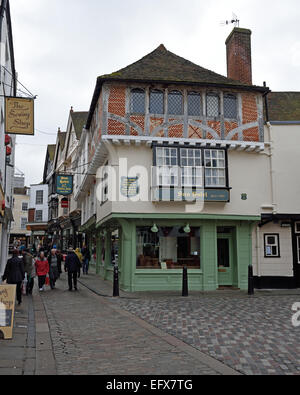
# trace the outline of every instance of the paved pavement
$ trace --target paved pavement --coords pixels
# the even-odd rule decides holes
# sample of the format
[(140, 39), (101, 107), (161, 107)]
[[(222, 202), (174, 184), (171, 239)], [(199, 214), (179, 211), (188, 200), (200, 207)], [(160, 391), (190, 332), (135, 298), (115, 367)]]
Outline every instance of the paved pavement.
[(300, 329), (292, 326), (292, 304), (300, 300), (300, 291), (257, 292), (253, 298), (244, 293), (224, 291), (207, 294), (193, 293), (187, 298), (182, 298), (176, 293), (139, 293), (129, 294), (121, 291), (120, 298), (112, 298), (112, 285), (92, 273), (87, 276), (80, 276), (79, 292), (68, 292), (65, 273), (53, 291), (49, 289), (44, 293), (35, 292), (33, 298), (25, 297), (22, 306), (17, 308), (13, 341), (0, 340), (0, 375), (46, 375), (129, 375), (202, 375), (225, 374), (287, 374), (300, 375), (300, 354), (299, 341)]

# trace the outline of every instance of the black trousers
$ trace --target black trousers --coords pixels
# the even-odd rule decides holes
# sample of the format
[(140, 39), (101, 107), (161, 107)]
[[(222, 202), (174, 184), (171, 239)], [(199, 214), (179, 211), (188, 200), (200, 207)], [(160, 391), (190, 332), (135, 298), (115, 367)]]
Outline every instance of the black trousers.
[(46, 275), (44, 276), (38, 276), (38, 280), (39, 288), (41, 289), (45, 284), (46, 279)]
[(77, 279), (78, 273), (76, 272), (68, 272), (68, 280), (69, 290), (72, 290), (74, 284), (74, 289), (77, 289)]
[(22, 282), (18, 282), (16, 285), (16, 294), (18, 303), (21, 304), (22, 302)]
[(31, 295), (34, 287), (34, 278), (30, 278), (27, 283), (26, 292), (27, 295)]

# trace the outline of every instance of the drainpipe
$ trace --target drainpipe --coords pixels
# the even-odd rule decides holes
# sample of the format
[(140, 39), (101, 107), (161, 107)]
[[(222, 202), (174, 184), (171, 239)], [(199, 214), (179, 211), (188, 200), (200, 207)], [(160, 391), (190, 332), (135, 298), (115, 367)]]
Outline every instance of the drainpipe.
[(260, 255), (260, 230), (259, 226), (256, 226), (256, 258), (257, 272), (257, 276), (260, 277), (261, 277), (261, 272)]
[(271, 203), (273, 207), (273, 214), (277, 213), (276, 192), (275, 186), (276, 186), (275, 172), (273, 163), (274, 147), (274, 142), (273, 137), (272, 126), (269, 120), (266, 124), (269, 132), (270, 152), (269, 156), (270, 170), (271, 190)]

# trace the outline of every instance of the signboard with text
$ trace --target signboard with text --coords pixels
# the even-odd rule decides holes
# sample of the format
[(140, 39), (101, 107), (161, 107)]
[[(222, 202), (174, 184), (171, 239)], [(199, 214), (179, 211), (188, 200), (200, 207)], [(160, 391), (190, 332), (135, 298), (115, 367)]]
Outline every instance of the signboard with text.
[(121, 194), (126, 197), (130, 198), (132, 197), (136, 197), (139, 193), (139, 189), (138, 178), (136, 177), (121, 177)]
[(9, 134), (24, 135), (34, 135), (34, 99), (15, 97), (5, 97), (5, 133)]
[(2, 332), (4, 336), (4, 339), (12, 339), (13, 335), (14, 314), (15, 308), (16, 289), (16, 285), (0, 285), (0, 332)]
[(73, 192), (73, 176), (71, 175), (57, 175), (56, 180), (56, 192), (58, 195), (67, 196), (72, 194)]
[(229, 190), (225, 189), (203, 189), (183, 188), (155, 188), (153, 192), (154, 192), (153, 201), (188, 201), (219, 202), (230, 202), (230, 194)]

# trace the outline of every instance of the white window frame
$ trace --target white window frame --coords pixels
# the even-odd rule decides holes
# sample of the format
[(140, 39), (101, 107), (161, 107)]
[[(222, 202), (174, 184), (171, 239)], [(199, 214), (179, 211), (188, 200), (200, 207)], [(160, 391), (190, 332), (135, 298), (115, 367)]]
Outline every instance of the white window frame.
[[(214, 187), (219, 188), (221, 187), (226, 188), (226, 178), (227, 180), (226, 171), (226, 154), (225, 150), (204, 149), (204, 156), (205, 178), (205, 187)], [(215, 184), (212, 182), (208, 184), (208, 179), (216, 179), (217, 183)], [(224, 183), (219, 182), (222, 179), (224, 179)], [(211, 153), (210, 154), (208, 159), (207, 153)], [(216, 166), (214, 166), (214, 162), (216, 162)], [(223, 175), (220, 175), (222, 171)], [(222, 153), (222, 156), (219, 154)], [(209, 171), (209, 175), (207, 175), (208, 173)], [(216, 157), (213, 156), (216, 155)]]
[[(181, 183), (182, 187), (203, 187), (203, 178), (202, 155), (202, 150), (198, 149), (180, 148), (181, 174)], [(197, 152), (199, 155), (198, 157)]]
[[(36, 205), (43, 205), (44, 201), (44, 191), (42, 190), (37, 190), (36, 193), (36, 197), (35, 202), (36, 200)], [(39, 196), (39, 200), (38, 198)]]
[[(23, 212), (27, 212), (28, 210), (29, 205), (28, 202), (22, 202), (22, 210)], [(24, 208), (25, 206), (26, 208), (27, 209)]]
[[(179, 186), (179, 169), (178, 162), (179, 164), (178, 152), (178, 148), (170, 147), (156, 147), (156, 168), (157, 186), (162, 187), (173, 187)], [(173, 177), (173, 182), (171, 181)]]
[(20, 226), (21, 230), (26, 230), (26, 227), (28, 223), (28, 218), (25, 217), (21, 217), (21, 221), (19, 222), (21, 222)]
[[(265, 258), (280, 258), (280, 245), (279, 234), (273, 234), (269, 233), (271, 234), (264, 234), (264, 254)], [(275, 238), (275, 243), (272, 243), (272, 244), (268, 242), (268, 237), (272, 237)], [(276, 247), (276, 253), (274, 254), (272, 250), (273, 250), (274, 247)], [(271, 249), (271, 253), (269, 253), (267, 252), (269, 247)]]
[[(43, 222), (43, 210), (36, 210), (35, 215), (35, 222), (39, 223)], [(40, 221), (37, 217), (37, 213), (41, 213), (41, 218)]]

